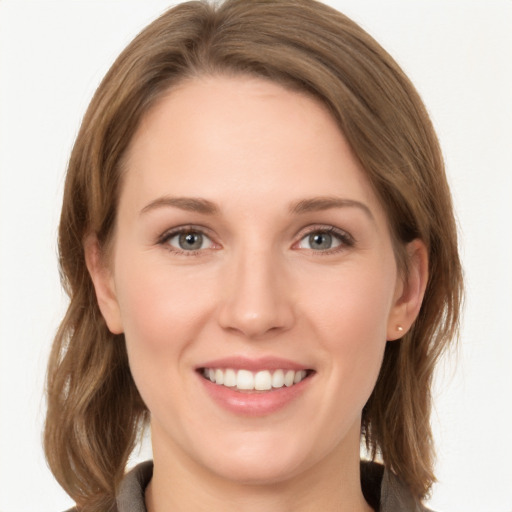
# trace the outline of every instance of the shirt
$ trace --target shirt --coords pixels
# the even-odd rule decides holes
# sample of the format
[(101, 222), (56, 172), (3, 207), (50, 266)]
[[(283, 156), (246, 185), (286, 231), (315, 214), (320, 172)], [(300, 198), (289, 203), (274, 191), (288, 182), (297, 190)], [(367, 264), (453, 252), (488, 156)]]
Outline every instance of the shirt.
[[(382, 512), (431, 512), (416, 501), (406, 486), (390, 471), (379, 464), (363, 461), (361, 465), (361, 482), (363, 494), (366, 500), (375, 511)], [(146, 461), (138, 465), (129, 472), (122, 481), (116, 501), (116, 508), (111, 512), (147, 512), (145, 504), (145, 489), (151, 479), (153, 471), (153, 461)], [(66, 512), (77, 512), (75, 507)]]

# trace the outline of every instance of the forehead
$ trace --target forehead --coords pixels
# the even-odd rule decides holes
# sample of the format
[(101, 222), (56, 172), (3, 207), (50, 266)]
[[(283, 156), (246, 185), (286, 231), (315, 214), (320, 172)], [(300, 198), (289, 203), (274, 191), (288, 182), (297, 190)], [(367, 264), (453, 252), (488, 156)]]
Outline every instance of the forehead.
[(203, 77), (190, 80), (171, 90), (159, 101), (143, 119), (133, 139), (128, 152), (125, 181), (121, 198), (129, 196), (130, 202), (143, 209), (144, 203), (164, 194), (183, 196), (200, 196), (226, 207), (242, 202), (247, 205), (264, 199), (269, 204), (284, 204), (302, 197), (337, 195), (371, 204), (373, 208), (380, 209), (363, 170), (333, 118), (322, 103), (302, 93), (290, 90), (270, 81), (247, 77)]

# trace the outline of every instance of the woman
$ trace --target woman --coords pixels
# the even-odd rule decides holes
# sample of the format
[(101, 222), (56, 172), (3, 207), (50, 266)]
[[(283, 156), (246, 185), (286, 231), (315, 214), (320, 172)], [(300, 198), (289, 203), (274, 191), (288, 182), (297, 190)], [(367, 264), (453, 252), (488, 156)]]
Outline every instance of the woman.
[[(45, 449), (53, 473), (81, 510), (336, 510), (419, 510), (434, 480), (432, 438), (429, 424), (431, 379), (436, 360), (457, 329), (462, 282), (451, 201), (437, 139), (419, 96), (397, 65), (361, 28), (336, 11), (314, 1), (229, 0), (215, 7), (198, 1), (179, 5), (148, 26), (123, 52), (100, 85), (85, 117), (69, 163), (59, 235), (62, 274), (71, 302), (56, 338), (49, 366)], [(124, 476), (126, 461), (143, 426), (150, 422), (154, 459)], [(360, 462), (360, 439), (381, 464)]]

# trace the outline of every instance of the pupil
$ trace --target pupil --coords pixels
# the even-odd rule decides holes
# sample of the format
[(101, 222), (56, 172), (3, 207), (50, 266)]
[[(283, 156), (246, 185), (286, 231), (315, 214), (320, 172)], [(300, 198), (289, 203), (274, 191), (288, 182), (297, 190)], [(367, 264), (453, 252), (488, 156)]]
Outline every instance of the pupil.
[(187, 233), (185, 234), (181, 234), (179, 238), (179, 244), (182, 249), (189, 250), (193, 250), (200, 249), (202, 245), (202, 235), (199, 233)]
[(332, 236), (327, 233), (318, 233), (312, 234), (309, 238), (310, 246), (314, 249), (330, 249), (332, 242)]

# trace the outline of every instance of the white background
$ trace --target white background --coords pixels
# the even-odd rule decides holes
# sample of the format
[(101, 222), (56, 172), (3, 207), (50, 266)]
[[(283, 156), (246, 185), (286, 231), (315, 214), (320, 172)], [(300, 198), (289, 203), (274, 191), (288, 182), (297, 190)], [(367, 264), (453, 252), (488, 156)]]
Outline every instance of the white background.
[[(450, 356), (438, 373), (434, 419), (438, 451), (437, 478), (430, 506), (440, 512), (512, 512), (512, 494), (512, 252), (512, 0), (389, 0), (330, 0), (332, 4), (359, 22), (398, 60), (422, 94), (441, 139), (458, 214), (467, 288), (466, 310), (459, 352)], [(56, 235), (65, 166), (80, 120), (96, 86), (116, 56), (139, 30), (170, 5), (170, 1), (0, 0), (0, 512), (56, 512), (72, 505), (46, 467), (41, 448), (41, 431), (44, 414), (43, 383), (48, 349), (66, 304), (60, 289), (56, 258)]]

